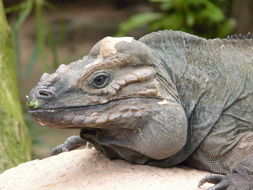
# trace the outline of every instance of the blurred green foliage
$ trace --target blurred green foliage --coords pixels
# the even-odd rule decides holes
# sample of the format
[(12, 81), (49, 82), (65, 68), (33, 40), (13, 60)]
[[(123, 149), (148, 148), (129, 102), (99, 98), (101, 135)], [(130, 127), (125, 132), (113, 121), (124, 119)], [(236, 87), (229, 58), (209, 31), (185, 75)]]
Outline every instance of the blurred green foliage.
[(149, 31), (164, 30), (179, 30), (199, 35), (205, 37), (209, 38), (218, 37), (224, 37), (228, 35), (232, 32), (235, 27), (235, 20), (227, 18), (229, 10), (229, 0), (149, 0), (153, 7), (153, 12), (142, 13), (134, 15), (126, 21), (121, 24), (117, 36), (123, 36), (134, 30), (144, 26), (148, 26)]
[[(16, 57), (17, 68), (20, 66), (20, 52), (21, 50), (19, 46), (19, 35), (20, 28), (24, 23), (28, 17), (32, 15), (35, 19), (35, 43), (29, 60), (27, 65), (26, 74), (31, 72), (35, 64), (40, 60), (41, 68), (42, 66), (43, 71), (48, 71), (50, 67), (48, 61), (44, 58), (49, 56), (47, 54), (46, 48), (50, 49), (54, 69), (58, 67), (57, 44), (56, 40), (52, 37), (53, 33), (52, 27), (50, 23), (44, 13), (44, 8), (56, 9), (53, 5), (46, 0), (27, 0), (20, 3), (5, 9), (6, 13), (11, 13), (15, 15), (13, 20), (14, 20), (12, 24)], [(20, 70), (19, 68), (16, 70)]]
[[(10, 7), (5, 8), (5, 12), (11, 15), (11, 21), (12, 31), (14, 38), (14, 45), (16, 61), (17, 73), (19, 79), (24, 78), (31, 75), (35, 65), (39, 64), (41, 69), (45, 72), (49, 71), (51, 69), (56, 69), (58, 66), (57, 46), (60, 33), (57, 38), (53, 38), (53, 26), (49, 21), (45, 14), (45, 9), (57, 9), (53, 5), (46, 0), (25, 0), (20, 3)], [(33, 48), (29, 57), (28, 63), (26, 65), (26, 69), (20, 69), (21, 62), (20, 57), (22, 49), (20, 48), (19, 43), (20, 42), (19, 35), (21, 27), (25, 27), (25, 22), (29, 16), (33, 17), (35, 21), (35, 38)], [(24, 114), (24, 118), (29, 130), (30, 135), (32, 139), (33, 148), (32, 153), (34, 153), (34, 145), (39, 146), (49, 146), (45, 141), (40, 138), (40, 136), (43, 132), (43, 129), (36, 127), (37, 126), (32, 119), (30, 115), (25, 112)], [(36, 107), (39, 102), (30, 102), (30, 106)], [(25, 111), (26, 109), (26, 104), (23, 102), (22, 106)], [(47, 61), (49, 56), (53, 60)]]

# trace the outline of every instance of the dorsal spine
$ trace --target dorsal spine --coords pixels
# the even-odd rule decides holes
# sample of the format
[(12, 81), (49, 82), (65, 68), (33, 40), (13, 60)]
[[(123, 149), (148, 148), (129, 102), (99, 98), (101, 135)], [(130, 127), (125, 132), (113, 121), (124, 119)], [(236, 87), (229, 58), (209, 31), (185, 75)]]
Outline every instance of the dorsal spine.
[(249, 32), (246, 34), (233, 34), (228, 36), (227, 39), (253, 39), (253, 34)]

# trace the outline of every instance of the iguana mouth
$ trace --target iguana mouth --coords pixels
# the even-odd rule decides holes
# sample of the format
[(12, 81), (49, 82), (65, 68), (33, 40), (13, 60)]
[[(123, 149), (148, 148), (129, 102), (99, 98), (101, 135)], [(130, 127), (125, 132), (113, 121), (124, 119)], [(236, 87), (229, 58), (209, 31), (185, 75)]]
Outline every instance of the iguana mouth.
[[(143, 98), (125, 98), (111, 101), (107, 103), (103, 104), (92, 105), (82, 106), (71, 106), (52, 108), (43, 109), (29, 110), (29, 112), (36, 121), (41, 125), (54, 127), (61, 128), (81, 128), (88, 127), (95, 128), (102, 125), (104, 126), (109, 125), (111, 126), (113, 123), (117, 123), (124, 124), (129, 123), (129, 120), (135, 121), (139, 118), (145, 116), (149, 109), (151, 109), (148, 105), (152, 106), (156, 102), (162, 102), (160, 98)], [(127, 104), (125, 103), (127, 100)]]
[(35, 108), (29, 107), (29, 108), (28, 112), (32, 114), (32, 113), (37, 112), (53, 112), (59, 110), (69, 110), (67, 111), (74, 110), (78, 110), (87, 109), (91, 108), (105, 105), (109, 105), (109, 104), (121, 101), (127, 100), (131, 100), (146, 99), (152, 99), (163, 100), (163, 98), (157, 97), (131, 97), (127, 98), (124, 98), (112, 100), (106, 103), (102, 104), (83, 105), (77, 106), (65, 106), (61, 107), (45, 108)]

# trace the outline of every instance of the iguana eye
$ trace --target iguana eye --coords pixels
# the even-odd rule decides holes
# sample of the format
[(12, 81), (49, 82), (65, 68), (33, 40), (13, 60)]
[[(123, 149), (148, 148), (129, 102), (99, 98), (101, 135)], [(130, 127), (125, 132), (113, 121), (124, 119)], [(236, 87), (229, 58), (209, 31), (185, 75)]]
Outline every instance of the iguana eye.
[(104, 73), (104, 72), (102, 73), (96, 73), (92, 78), (90, 84), (90, 86), (97, 89), (102, 88), (104, 88), (107, 84), (108, 86), (108, 84), (110, 80), (110, 75), (108, 73)]

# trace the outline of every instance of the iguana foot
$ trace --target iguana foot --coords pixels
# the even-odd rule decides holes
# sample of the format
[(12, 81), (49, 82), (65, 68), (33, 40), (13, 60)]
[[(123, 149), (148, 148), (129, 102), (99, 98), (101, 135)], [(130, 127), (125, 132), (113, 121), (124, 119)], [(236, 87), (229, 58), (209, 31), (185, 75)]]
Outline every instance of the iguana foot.
[(52, 155), (56, 155), (62, 152), (66, 152), (77, 148), (81, 146), (85, 146), (89, 148), (92, 147), (92, 144), (87, 141), (79, 136), (71, 136), (67, 138), (64, 143), (57, 146), (53, 148), (52, 153)]
[(200, 181), (198, 185), (199, 187), (203, 185), (203, 184), (207, 182), (210, 183), (215, 184), (215, 185), (207, 189), (210, 190), (252, 190), (253, 188), (253, 184), (252, 179), (244, 175), (242, 175), (238, 173), (233, 173), (227, 175), (213, 174), (209, 175), (200, 180)]
[(205, 183), (210, 183), (215, 184), (215, 185), (207, 189), (210, 190), (221, 190), (226, 189), (226, 188), (228, 185), (227, 181), (222, 181), (224, 180), (226, 176), (224, 175), (216, 174), (206, 175), (203, 179), (201, 179), (198, 185), (198, 187), (200, 187)]

